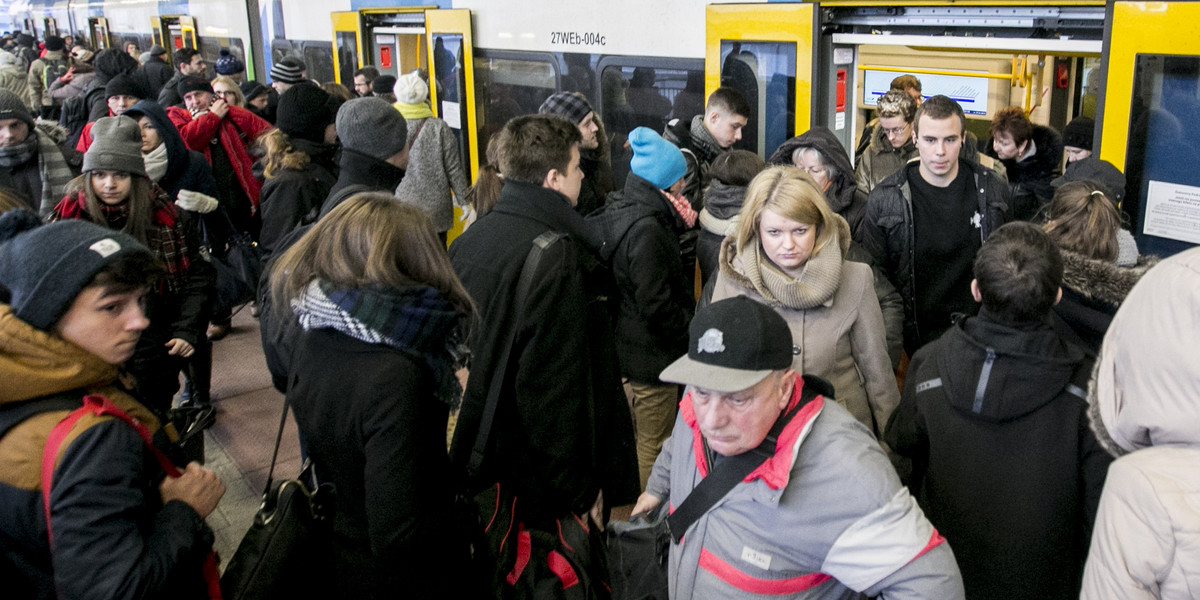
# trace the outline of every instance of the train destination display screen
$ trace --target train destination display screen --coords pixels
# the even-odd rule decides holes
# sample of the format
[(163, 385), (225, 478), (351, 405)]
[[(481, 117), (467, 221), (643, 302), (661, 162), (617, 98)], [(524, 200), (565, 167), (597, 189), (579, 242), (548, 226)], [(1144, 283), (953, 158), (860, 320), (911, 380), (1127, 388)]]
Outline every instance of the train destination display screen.
[[(921, 74), (913, 74), (922, 82), (922, 93), (925, 98), (937, 95), (945, 95), (956, 101), (967, 115), (986, 115), (988, 110), (989, 79), (980, 77)], [(868, 69), (864, 71), (863, 88), (863, 105), (870, 107), (874, 107), (878, 99), (889, 90), (891, 81), (904, 73), (893, 71), (881, 71)]]

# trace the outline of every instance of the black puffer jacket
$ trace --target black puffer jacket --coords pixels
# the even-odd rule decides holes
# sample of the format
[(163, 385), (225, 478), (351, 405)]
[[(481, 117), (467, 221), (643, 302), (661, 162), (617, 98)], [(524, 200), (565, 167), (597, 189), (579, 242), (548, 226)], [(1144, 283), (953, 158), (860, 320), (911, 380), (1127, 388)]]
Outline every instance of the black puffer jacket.
[(303, 169), (282, 169), (266, 179), (260, 193), (260, 202), (262, 225), (259, 241), (267, 252), (273, 252), (279, 239), (297, 227), (315, 222), (325, 200), (337, 180), (338, 167), (334, 161), (335, 147), (294, 137), (290, 142), (296, 151), (307, 153), (311, 160)]
[(1005, 167), (1012, 193), (1012, 217), (1017, 220), (1032, 220), (1040, 208), (1053, 199), (1054, 189), (1050, 182), (1061, 174), (1060, 170), (1063, 154), (1063, 142), (1059, 133), (1050, 127), (1035, 124), (1031, 139), (1036, 148), (1035, 154), (1021, 161), (999, 159), (993, 145), (993, 140), (989, 138), (985, 150), (985, 154), (1001, 161)]
[[(920, 177), (918, 163), (914, 162), (885, 179), (869, 196), (866, 212), (858, 236), (858, 241), (871, 257), (872, 264), (879, 267), (900, 293), (904, 303), (905, 318), (904, 335), (906, 349), (920, 346), (915, 315), (916, 299), (915, 250), (912, 196), (909, 178)], [(980, 234), (983, 241), (997, 228), (1009, 220), (1009, 188), (997, 178), (995, 172), (960, 158), (958, 167), (974, 174), (977, 209), (982, 218)]]
[(1062, 299), (1054, 308), (1056, 322), (1063, 337), (1080, 346), (1093, 357), (1097, 356), (1106, 332), (1120, 305), (1142, 275), (1159, 261), (1154, 255), (1141, 255), (1136, 266), (1129, 268), (1120, 267), (1110, 261), (1093, 259), (1063, 249), (1062, 254), (1064, 269), (1062, 287)]
[(610, 205), (591, 219), (603, 241), (600, 257), (611, 266), (619, 293), (616, 321), (616, 343), (623, 376), (638, 382), (657, 382), (659, 373), (676, 358), (687, 351), (688, 327), (692, 314), (693, 301), (682, 270), (681, 251), (678, 235), (687, 227), (662, 192), (644, 179), (630, 172), (622, 193), (610, 196)]
[(785, 141), (768, 160), (769, 165), (793, 165), (792, 155), (798, 148), (811, 147), (820, 152), (825, 159), (825, 164), (831, 175), (830, 187), (824, 193), (832, 210), (844, 218), (850, 226), (852, 237), (857, 238), (858, 230), (866, 210), (867, 195), (865, 191), (859, 191), (850, 159), (842, 145), (830, 130), (824, 127), (814, 127), (803, 134)]

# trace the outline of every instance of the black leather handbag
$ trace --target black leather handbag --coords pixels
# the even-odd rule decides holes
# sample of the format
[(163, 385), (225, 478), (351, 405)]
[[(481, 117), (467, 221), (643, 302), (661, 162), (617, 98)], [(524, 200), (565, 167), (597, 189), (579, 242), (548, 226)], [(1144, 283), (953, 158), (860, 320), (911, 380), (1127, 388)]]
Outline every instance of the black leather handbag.
[(333, 559), (330, 542), (334, 504), (334, 492), (331, 484), (316, 484), (311, 462), (306, 461), (298, 478), (276, 481), (272, 478), (288, 407), (286, 400), (263, 500), (250, 528), (244, 536), (221, 578), (223, 600), (248, 600), (309, 597), (318, 598), (329, 597)]
[(256, 300), (258, 285), (264, 269), (264, 253), (262, 247), (254, 241), (249, 233), (238, 231), (224, 210), (219, 208), (216, 212), (224, 218), (228, 236), (223, 244), (219, 241), (205, 219), (201, 219), (201, 227), (206, 251), (204, 254), (216, 272), (216, 297), (214, 305), (214, 314), (220, 314), (220, 311), (230, 311), (236, 307)]

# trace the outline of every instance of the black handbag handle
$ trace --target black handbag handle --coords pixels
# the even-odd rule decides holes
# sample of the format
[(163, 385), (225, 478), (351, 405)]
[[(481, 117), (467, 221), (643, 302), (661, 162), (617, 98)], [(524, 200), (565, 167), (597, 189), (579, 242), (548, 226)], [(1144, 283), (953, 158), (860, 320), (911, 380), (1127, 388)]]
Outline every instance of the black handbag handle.
[(515, 300), (516, 316), (507, 334), (503, 352), (491, 382), (481, 418), (475, 442), (467, 466), (467, 474), (472, 478), (478, 477), (493, 424), (511, 353), (515, 338), (523, 323), (524, 310), (537, 268), (545, 251), (553, 244), (566, 237), (564, 233), (553, 231), (547, 231), (535, 238), (523, 265), (518, 281)]

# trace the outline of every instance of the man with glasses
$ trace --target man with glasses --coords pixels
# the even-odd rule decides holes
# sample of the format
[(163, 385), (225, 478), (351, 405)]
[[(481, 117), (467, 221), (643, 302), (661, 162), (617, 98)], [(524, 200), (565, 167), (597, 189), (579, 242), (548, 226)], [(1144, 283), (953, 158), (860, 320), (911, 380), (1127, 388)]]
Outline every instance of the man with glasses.
[(913, 142), (912, 127), (917, 106), (911, 95), (903, 91), (893, 89), (881, 97), (877, 102), (878, 122), (871, 136), (869, 145), (858, 161), (855, 171), (855, 177), (859, 190), (868, 194), (884, 179), (897, 171), (906, 163), (917, 156), (917, 149)]
[(183, 98), (177, 93), (177, 87), (181, 80), (191, 74), (205, 78), (205, 62), (198, 51), (190, 48), (182, 48), (174, 51), (174, 61), (177, 71), (171, 79), (164, 84), (158, 97), (159, 104), (165, 108), (183, 105)]

